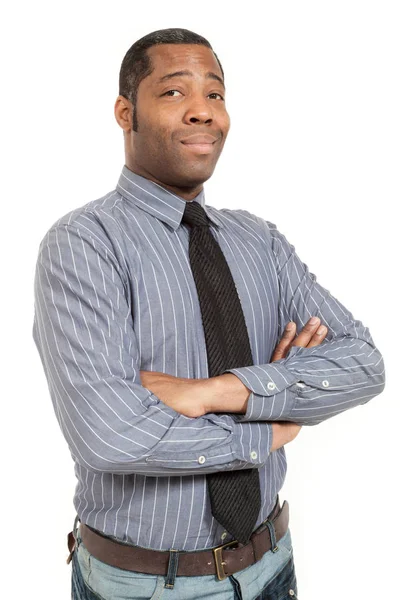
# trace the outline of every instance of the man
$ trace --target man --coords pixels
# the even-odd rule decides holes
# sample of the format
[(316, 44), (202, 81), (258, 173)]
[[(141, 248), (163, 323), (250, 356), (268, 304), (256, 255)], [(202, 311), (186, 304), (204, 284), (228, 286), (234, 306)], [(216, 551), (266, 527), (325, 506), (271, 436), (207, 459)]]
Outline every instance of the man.
[[(124, 134), (125, 161), (116, 190), (61, 217), (49, 230), (40, 244), (35, 280), (35, 315), (33, 333), (44, 367), (57, 418), (71, 452), (78, 481), (74, 500), (77, 516), (71, 545), (73, 598), (220, 598), (297, 598), (297, 588), (286, 502), (281, 506), (278, 495), (287, 472), (284, 445), (295, 438), (302, 425), (313, 425), (373, 398), (384, 389), (384, 363), (367, 328), (319, 283), (274, 224), (245, 210), (217, 209), (205, 204), (203, 183), (211, 177), (229, 131), (223, 68), (207, 40), (182, 28), (155, 31), (133, 44), (122, 61), (115, 117)], [(202, 269), (214, 251), (227, 282), (233, 276), (251, 346), (251, 360), (229, 369), (222, 366), (214, 377), (209, 374), (212, 361), (208, 317), (221, 325), (221, 349), (241, 349), (234, 336), (243, 317), (228, 320), (224, 311), (234, 303), (231, 288), (218, 297), (208, 314), (205, 309), (209, 298), (201, 286)], [(225, 508), (234, 522), (255, 506), (251, 537), (241, 541), (225, 525)], [(218, 513), (218, 484), (221, 494), (226, 507)], [(234, 514), (238, 496), (248, 499)], [(206, 241), (195, 249), (195, 235)], [(198, 226), (189, 213), (205, 220)], [(247, 489), (246, 476), (255, 487)]]

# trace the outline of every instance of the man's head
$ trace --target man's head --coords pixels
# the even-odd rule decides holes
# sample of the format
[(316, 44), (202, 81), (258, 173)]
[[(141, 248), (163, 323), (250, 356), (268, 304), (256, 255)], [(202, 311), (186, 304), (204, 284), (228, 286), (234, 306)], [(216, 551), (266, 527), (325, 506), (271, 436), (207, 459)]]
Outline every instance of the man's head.
[(115, 104), (115, 117), (124, 131), (126, 165), (133, 171), (166, 186), (190, 200), (201, 190), (203, 184), (212, 174), (228, 134), (230, 123), (225, 104), (224, 74), (222, 67), (209, 42), (201, 36), (185, 29), (165, 29), (148, 34), (133, 44), (122, 61), (119, 80), (119, 95)]

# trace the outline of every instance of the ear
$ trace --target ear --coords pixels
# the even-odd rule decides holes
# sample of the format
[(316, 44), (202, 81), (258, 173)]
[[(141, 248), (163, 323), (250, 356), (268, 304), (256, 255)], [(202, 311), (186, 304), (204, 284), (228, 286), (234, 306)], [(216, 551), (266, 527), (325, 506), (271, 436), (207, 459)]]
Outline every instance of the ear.
[(128, 99), (121, 95), (119, 95), (116, 100), (114, 108), (114, 113), (116, 120), (119, 125), (124, 131), (128, 133), (132, 130), (132, 113), (133, 105)]

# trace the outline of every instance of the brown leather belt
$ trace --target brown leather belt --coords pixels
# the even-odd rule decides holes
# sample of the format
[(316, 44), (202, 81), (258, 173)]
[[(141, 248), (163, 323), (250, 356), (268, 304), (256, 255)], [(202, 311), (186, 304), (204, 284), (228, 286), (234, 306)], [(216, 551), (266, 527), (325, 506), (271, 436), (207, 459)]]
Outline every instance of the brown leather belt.
[(88, 552), (97, 559), (109, 565), (122, 569), (150, 574), (167, 575), (171, 553), (175, 553), (174, 560), (178, 559), (177, 576), (192, 576), (216, 574), (220, 580), (257, 562), (268, 550), (277, 551), (276, 542), (280, 540), (288, 529), (289, 517), (289, 506), (286, 500), (280, 508), (279, 497), (277, 503), (268, 518), (253, 533), (248, 543), (244, 545), (235, 540), (214, 548), (197, 551), (187, 551), (169, 550), (159, 551), (115, 541), (81, 523), (80, 528), (81, 539)]

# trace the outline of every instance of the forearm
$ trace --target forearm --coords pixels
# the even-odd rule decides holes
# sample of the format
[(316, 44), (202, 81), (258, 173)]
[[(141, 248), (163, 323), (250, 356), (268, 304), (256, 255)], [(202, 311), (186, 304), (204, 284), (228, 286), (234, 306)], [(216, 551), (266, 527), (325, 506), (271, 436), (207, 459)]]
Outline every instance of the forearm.
[(314, 425), (353, 407), (365, 403), (382, 391), (384, 387), (384, 364), (381, 354), (372, 343), (368, 343), (365, 339), (344, 337), (320, 344), (322, 345), (310, 349), (293, 346), (285, 360), (277, 362), (282, 364), (291, 379), (286, 387), (276, 389), (275, 395), (267, 386), (273, 374), (269, 370), (270, 365), (261, 365), (233, 370), (251, 392), (247, 401), (246, 415), (238, 413), (235, 418), (241, 421), (290, 421), (307, 425)]
[(381, 392), (384, 387), (384, 365), (382, 357), (370, 338), (366, 339), (344, 337), (330, 341), (310, 349), (293, 346), (285, 359), (267, 364), (234, 369), (229, 372), (208, 380), (211, 385), (207, 384), (206, 412), (218, 412), (231, 413), (234, 419), (241, 422), (252, 421), (287, 421), (308, 425), (316, 424), (346, 410), (366, 402)]

